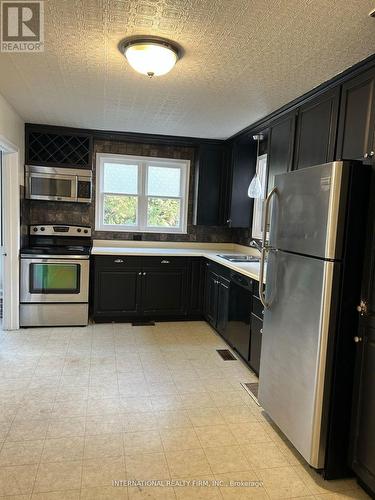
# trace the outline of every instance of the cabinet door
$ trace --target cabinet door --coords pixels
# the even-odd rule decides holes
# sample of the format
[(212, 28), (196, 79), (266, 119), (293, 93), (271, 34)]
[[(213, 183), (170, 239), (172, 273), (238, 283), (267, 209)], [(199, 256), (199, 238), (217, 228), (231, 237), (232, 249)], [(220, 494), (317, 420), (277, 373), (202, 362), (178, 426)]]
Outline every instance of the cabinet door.
[(227, 338), (228, 313), (229, 301), (229, 281), (219, 278), (218, 288), (217, 311), (217, 330), (226, 340)]
[(260, 360), (261, 356), (262, 334), (263, 322), (259, 318), (252, 314), (251, 321), (250, 351), (249, 364), (255, 373), (259, 376)]
[(339, 93), (339, 89), (335, 88), (326, 92), (322, 95), (299, 108), (296, 137), (294, 168), (299, 169), (329, 162), (334, 160), (338, 113)]
[(186, 314), (187, 307), (186, 300), (186, 268), (172, 268), (168, 269), (162, 268), (144, 268), (142, 275), (142, 311), (144, 315), (161, 316), (182, 316)]
[[(353, 412), (351, 440), (351, 461), (353, 470), (361, 480), (373, 494), (372, 498), (375, 498), (375, 396), (374, 384), (375, 364), (375, 197), (372, 197), (367, 219), (368, 224), (361, 297), (367, 309), (360, 316), (358, 332), (353, 333), (358, 336), (353, 342), (353, 349), (357, 349), (356, 358), (356, 376), (354, 385)], [(375, 192), (375, 176), (373, 176), (371, 192)]]
[(216, 328), (217, 321), (218, 295), (218, 275), (208, 270), (206, 274), (205, 290), (204, 305), (204, 314), (205, 318), (210, 324)]
[(252, 215), (253, 199), (248, 198), (248, 187), (255, 172), (256, 164), (256, 143), (246, 136), (246, 144), (236, 143), (232, 145), (230, 177), (229, 182), (230, 188), (228, 193), (229, 207), (228, 216), (226, 222), (229, 227), (238, 228), (249, 228)]
[(190, 283), (189, 298), (190, 296), (189, 305), (189, 316), (194, 317), (201, 316), (203, 311), (203, 303), (204, 291), (205, 279), (204, 281), (205, 265), (203, 259), (199, 258), (192, 258), (190, 266)]
[(356, 159), (361, 160), (369, 156), (373, 157), (375, 146), (374, 142), (375, 120), (375, 70), (374, 68), (343, 84), (340, 111), (337, 152), (338, 159)]
[(194, 218), (194, 224), (199, 225), (212, 225), (217, 226), (223, 224), (223, 194), (224, 184), (223, 179), (224, 171), (225, 149), (223, 145), (203, 145), (199, 148), (198, 155), (198, 160), (196, 164), (196, 178), (195, 195)]
[(293, 153), (295, 130), (295, 125), (297, 113), (295, 110), (294, 112), (289, 113), (271, 124), (270, 128), (269, 137), (268, 156), (267, 160), (268, 166), (267, 191), (270, 192), (273, 188), (275, 184), (275, 177), (276, 175), (288, 172), (292, 167)]
[(95, 276), (94, 309), (94, 316), (112, 317), (127, 316), (136, 316), (140, 311), (140, 297), (141, 281), (139, 275), (140, 271), (135, 269), (129, 269), (115, 270), (108, 268), (96, 269)]

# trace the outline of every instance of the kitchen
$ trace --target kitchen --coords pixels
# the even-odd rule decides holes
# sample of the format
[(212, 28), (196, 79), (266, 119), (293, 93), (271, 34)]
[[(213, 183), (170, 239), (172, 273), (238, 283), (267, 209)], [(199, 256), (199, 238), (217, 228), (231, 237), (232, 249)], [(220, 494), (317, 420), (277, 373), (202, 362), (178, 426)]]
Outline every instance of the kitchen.
[[(62, 57), (61, 48), (70, 51), (56, 32), (60, 19), (82, 19), (83, 7), (66, 1), (67, 13), (54, 1), (45, 7), (46, 48), (42, 54), (0, 53), (0, 91), (9, 102), (1, 106), (15, 122), (17, 131), (7, 144), (19, 144), (19, 185), (10, 184), (10, 156), (4, 148), (4, 327), (0, 341), (3, 353), (1, 394), (4, 400), (0, 457), (0, 496), (30, 498), (366, 498), (375, 495), (374, 403), (373, 386), (375, 59), (371, 49), (374, 22), (369, 1), (358, 9), (343, 4), (336, 15), (353, 41), (360, 24), (362, 37), (350, 53), (339, 52), (344, 40), (327, 21), (328, 47), (299, 45), (292, 49), (314, 59), (320, 76), (297, 74), (298, 61), (288, 76), (282, 72), (286, 63), (269, 53), (280, 73), (271, 85), (265, 65), (235, 88), (244, 103), (229, 95), (218, 116), (218, 94), (210, 96), (210, 79), (199, 87), (208, 102), (199, 101), (189, 75), (199, 61), (199, 49), (174, 31), (140, 29), (107, 28), (106, 71), (113, 78), (112, 97), (97, 97), (105, 85), (84, 74), (70, 50), (71, 63)], [(320, 2), (320, 11), (300, 6), (295, 13), (285, 6), (280, 13), (285, 22), (302, 23), (308, 11), (317, 27), (329, 7)], [(109, 1), (105, 15), (116, 21), (131, 18), (135, 2), (126, 2), (129, 12)], [(42, 87), (39, 95), (29, 87), (27, 104), (15, 83), (17, 72)], [(241, 0), (241, 22), (232, 11), (229, 19), (256, 30), (248, 1)], [(201, 7), (223, 31), (220, 14), (201, 1)], [(264, 107), (247, 90), (272, 92)], [(12, 212), (7, 187), (18, 189), (17, 207)], [(141, 2), (154, 22), (164, 17), (148, 3)], [(320, 62), (328, 49), (335, 52), (336, 61)], [(217, 88), (229, 83), (216, 67)], [(169, 70), (157, 67), (159, 49)], [(0, 146), (9, 126), (0, 122)], [(226, 55), (244, 44), (235, 38)], [(70, 78), (56, 79), (63, 66)], [(280, 37), (288, 44), (298, 31)], [(14, 119), (12, 105), (23, 118)], [(17, 253), (9, 241), (17, 237)], [(162, 481), (157, 486), (143, 483), (150, 480)], [(246, 56), (259, 61), (247, 47)], [(244, 489), (230, 484), (245, 481)], [(81, 92), (87, 84), (86, 102)], [(183, 98), (177, 100), (174, 85)], [(11, 214), (19, 220), (11, 225)]]

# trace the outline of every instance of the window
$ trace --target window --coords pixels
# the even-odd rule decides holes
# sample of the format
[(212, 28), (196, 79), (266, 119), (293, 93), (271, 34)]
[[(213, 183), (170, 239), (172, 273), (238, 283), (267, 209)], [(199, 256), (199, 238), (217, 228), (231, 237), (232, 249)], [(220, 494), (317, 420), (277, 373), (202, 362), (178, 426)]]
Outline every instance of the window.
[(147, 157), (137, 157), (121, 155), (97, 154), (96, 181), (96, 230), (141, 232), (186, 233), (187, 229), (188, 189), (190, 161)]

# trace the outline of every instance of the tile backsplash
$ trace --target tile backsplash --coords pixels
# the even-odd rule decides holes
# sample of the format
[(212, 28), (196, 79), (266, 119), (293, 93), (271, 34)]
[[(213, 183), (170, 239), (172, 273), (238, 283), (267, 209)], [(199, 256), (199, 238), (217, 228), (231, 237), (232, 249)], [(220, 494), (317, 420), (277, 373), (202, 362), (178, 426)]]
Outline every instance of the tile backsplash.
[[(76, 203), (28, 200), (21, 196), (21, 224), (23, 228), (29, 224), (46, 224), (51, 223), (86, 225), (91, 226), (93, 237), (97, 239), (104, 239), (133, 240), (135, 235), (140, 236), (145, 241), (180, 241), (203, 242), (242, 242), (242, 244), (248, 244), (247, 230), (233, 230), (227, 227), (205, 226), (197, 226), (192, 224), (193, 214), (195, 168), (194, 157), (194, 148), (186, 147), (129, 143), (118, 141), (107, 141), (97, 140), (94, 144), (93, 167), (93, 200), (91, 205)], [(191, 160), (189, 191), (188, 214), (188, 234), (144, 233), (94, 231), (95, 221), (95, 161), (96, 153), (103, 153), (126, 154), (140, 156), (149, 156), (182, 159), (187, 159)]]

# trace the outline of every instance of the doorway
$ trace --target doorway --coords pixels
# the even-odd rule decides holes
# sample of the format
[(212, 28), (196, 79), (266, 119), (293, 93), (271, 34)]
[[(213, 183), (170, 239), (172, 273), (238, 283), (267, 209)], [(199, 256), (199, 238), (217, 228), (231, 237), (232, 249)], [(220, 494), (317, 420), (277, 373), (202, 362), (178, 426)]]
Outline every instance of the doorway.
[(18, 148), (8, 141), (5, 137), (0, 136), (0, 300), (2, 316), (1, 321), (1, 328), (5, 330), (13, 330), (19, 328), (19, 259), (20, 237), (20, 197), (19, 174), (19, 152)]

